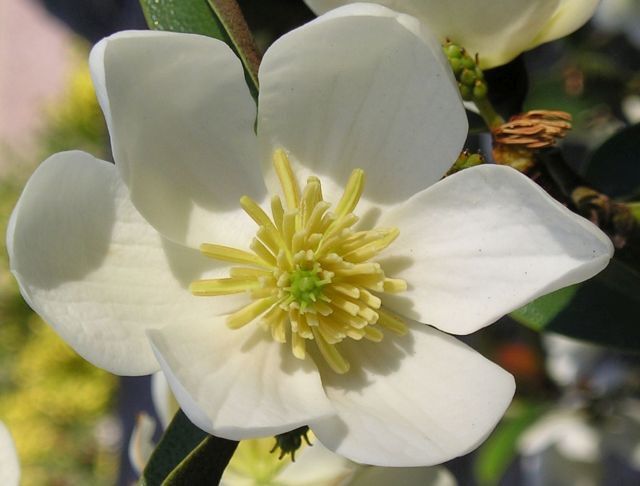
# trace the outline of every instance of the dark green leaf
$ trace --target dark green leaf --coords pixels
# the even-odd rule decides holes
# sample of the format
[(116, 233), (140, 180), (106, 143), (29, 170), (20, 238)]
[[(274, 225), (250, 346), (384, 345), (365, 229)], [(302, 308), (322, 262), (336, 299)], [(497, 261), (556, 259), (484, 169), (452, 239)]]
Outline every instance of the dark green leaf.
[(585, 167), (584, 175), (593, 185), (606, 194), (613, 197), (624, 198), (640, 195), (640, 123), (619, 131), (605, 142), (592, 154)]
[(476, 478), (479, 484), (483, 486), (497, 485), (509, 465), (517, 455), (517, 441), (520, 436), (533, 422), (537, 420), (547, 408), (543, 406), (526, 403), (514, 403), (494, 432), (478, 451), (474, 466)]
[(640, 274), (617, 260), (613, 260), (605, 270), (593, 278), (581, 284), (560, 290), (536, 300), (511, 314), (515, 320), (536, 330), (556, 332), (572, 337), (622, 349), (640, 351), (640, 325), (638, 325), (640, 313)]
[(162, 484), (168, 486), (213, 485), (218, 484), (223, 472), (230, 460), (239, 442), (209, 436), (180, 463), (171, 473)]
[(146, 486), (155, 486), (160, 485), (171, 472), (175, 468), (182, 462), (184, 458), (208, 437), (209, 435), (191, 423), (181, 410), (179, 410), (169, 425), (162, 438), (149, 460), (149, 461), (142, 474), (141, 483)]
[(148, 24), (151, 29), (177, 32), (194, 33), (215, 38), (228, 44), (241, 59), (245, 69), (245, 76), (252, 94), (257, 97), (258, 88), (257, 71), (259, 60), (250, 32), (235, 0), (139, 0)]

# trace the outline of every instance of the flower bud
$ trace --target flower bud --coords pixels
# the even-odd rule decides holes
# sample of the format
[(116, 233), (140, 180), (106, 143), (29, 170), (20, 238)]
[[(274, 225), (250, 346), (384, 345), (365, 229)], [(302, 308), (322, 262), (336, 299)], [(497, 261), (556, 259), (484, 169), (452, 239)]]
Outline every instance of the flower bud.
[(473, 101), (486, 98), (488, 93), (488, 88), (482, 70), (479, 68), (477, 55), (474, 57), (470, 56), (465, 49), (447, 40), (443, 46), (443, 49), (458, 83), (461, 96), (466, 101)]

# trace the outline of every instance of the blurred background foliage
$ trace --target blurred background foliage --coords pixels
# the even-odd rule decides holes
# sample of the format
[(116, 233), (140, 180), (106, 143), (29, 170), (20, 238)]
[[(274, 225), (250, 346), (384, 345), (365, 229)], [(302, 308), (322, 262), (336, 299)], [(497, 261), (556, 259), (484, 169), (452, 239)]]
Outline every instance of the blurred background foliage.
[[(640, 348), (640, 262), (633, 248), (621, 249), (615, 268), (591, 283), (563, 290), (470, 337), (468, 342), (516, 376), (518, 394), (506, 416), (490, 439), (476, 452), (447, 464), (462, 485), (564, 485), (562, 475), (548, 476), (558, 464), (575, 479), (588, 470), (584, 485), (613, 484), (619, 486), (640, 484), (640, 463), (624, 451), (640, 453), (640, 419), (634, 400), (640, 398), (639, 363), (637, 352)], [(87, 364), (25, 305), (9, 272), (5, 251), (0, 256), (0, 419), (6, 422), (14, 437), (22, 465), (23, 485), (130, 484), (135, 478), (121, 451), (128, 438), (122, 423), (130, 423), (140, 407), (131, 395), (149, 394), (145, 382), (122, 381)], [(573, 116), (574, 127), (562, 145), (562, 152), (572, 169), (599, 190), (621, 201), (640, 201), (640, 0), (604, 0), (610, 9), (571, 36), (529, 52), (509, 64), (486, 73), (494, 103), (506, 118), (524, 109), (566, 110)], [(90, 43), (124, 28), (146, 28), (138, 0), (30, 0), (45, 8), (79, 35), (74, 42), (74, 60), (63, 92), (41, 109), (42, 123), (35, 147), (23, 152), (0, 139), (3, 169), (0, 181), (0, 226), (4, 231), (11, 210), (28, 175), (39, 161), (60, 150), (80, 149), (109, 160), (108, 138), (87, 70), (86, 60)], [(314, 18), (302, 0), (239, 0), (261, 51), (280, 35)], [(559, 411), (582, 425), (598, 454), (572, 456), (558, 439), (538, 440), (540, 447), (527, 447), (522, 438)], [(570, 346), (558, 351), (539, 330), (553, 330), (613, 346), (608, 348), (593, 346), (579, 352)], [(570, 377), (557, 373), (559, 355), (575, 370)], [(469, 146), (487, 149), (486, 138), (470, 138)], [(612, 15), (614, 1), (619, 11), (626, 4), (625, 14)]]
[[(114, 484), (117, 473), (120, 435), (117, 419), (112, 412), (117, 383), (117, 378), (85, 362), (33, 312), (23, 300), (9, 271), (6, 251), (3, 247), (0, 258), (0, 416), (12, 432), (21, 462), (23, 485), (61, 485), (84, 484), (107, 485)], [(106, 135), (104, 124), (93, 90), (86, 62), (89, 45), (79, 40), (74, 48), (75, 65), (69, 74), (65, 89), (58, 99), (43, 107), (44, 122), (37, 136), (38, 144), (27, 154), (17, 152), (6, 146), (2, 146), (3, 162), (8, 166), (0, 182), (0, 232), (5, 233), (9, 215), (35, 162), (55, 152), (77, 148), (105, 157)]]

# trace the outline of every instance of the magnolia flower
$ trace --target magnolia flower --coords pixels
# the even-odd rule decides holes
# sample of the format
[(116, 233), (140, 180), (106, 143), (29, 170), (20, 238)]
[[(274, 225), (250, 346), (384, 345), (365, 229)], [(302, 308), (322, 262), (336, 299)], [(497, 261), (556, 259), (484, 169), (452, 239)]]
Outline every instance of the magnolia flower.
[[(358, 465), (326, 449), (309, 434), (313, 445), (309, 448), (303, 441), (301, 449), (295, 452), (295, 462), (288, 455), (281, 459), (274, 449), (274, 438), (249, 439), (241, 441), (224, 472), (220, 482), (221, 486), (257, 486), (261, 485), (296, 486), (316, 486), (320, 485), (351, 486), (384, 486), (395, 482), (407, 486), (455, 486), (456, 482), (453, 476), (443, 467), (401, 468), (390, 468)], [(141, 473), (154, 448), (152, 439), (156, 426), (155, 421), (147, 414), (140, 414), (132, 435), (129, 446), (129, 458), (135, 469)], [(152, 376), (152, 396), (154, 407), (164, 429), (178, 408), (173, 395), (163, 374), (157, 373)]]
[[(566, 36), (581, 27), (593, 14), (600, 0), (452, 0), (448, 1), (436, 0), (376, 0), (374, 2), (414, 16), (427, 25), (442, 41), (449, 39), (474, 54), (478, 52), (481, 68), (486, 69), (505, 64), (520, 54), (541, 44)], [(319, 15), (339, 6), (357, 2), (357, 0), (305, 0), (309, 7)]]
[(0, 483), (4, 486), (18, 486), (20, 478), (20, 468), (18, 458), (13, 440), (8, 430), (4, 424), (0, 421)]
[(456, 86), (438, 43), (412, 18), (372, 4), (338, 9), (282, 37), (267, 51), (260, 67), (259, 113), (246, 86), (240, 62), (223, 42), (195, 35), (158, 32), (123, 32), (99, 42), (90, 55), (95, 87), (110, 130), (115, 166), (80, 152), (59, 153), (44, 162), (30, 178), (10, 220), (7, 244), (12, 270), (26, 299), (85, 359), (117, 374), (148, 374), (161, 366), (182, 409), (196, 425), (217, 436), (236, 440), (278, 434), (308, 424), (324, 446), (354, 461), (378, 465), (408, 466), (436, 464), (472, 450), (488, 435), (513, 397), (513, 377), (445, 332), (471, 334), (539, 295), (590, 277), (605, 267), (613, 251), (610, 241), (597, 228), (551, 199), (543, 190), (513, 169), (489, 165), (463, 171), (438, 182), (460, 152), (468, 128)]

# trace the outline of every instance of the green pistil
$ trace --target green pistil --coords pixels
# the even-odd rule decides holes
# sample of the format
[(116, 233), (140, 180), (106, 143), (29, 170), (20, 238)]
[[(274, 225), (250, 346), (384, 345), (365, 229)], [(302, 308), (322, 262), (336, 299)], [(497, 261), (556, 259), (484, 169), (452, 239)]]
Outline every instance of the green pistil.
[(316, 302), (321, 295), (323, 286), (328, 283), (320, 278), (318, 269), (307, 270), (298, 268), (292, 272), (290, 279), (289, 293), (294, 300), (299, 303), (301, 310)]

